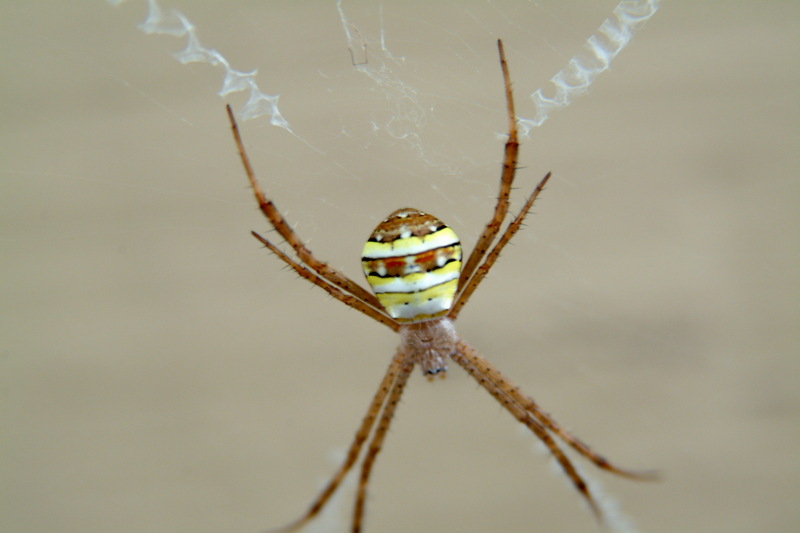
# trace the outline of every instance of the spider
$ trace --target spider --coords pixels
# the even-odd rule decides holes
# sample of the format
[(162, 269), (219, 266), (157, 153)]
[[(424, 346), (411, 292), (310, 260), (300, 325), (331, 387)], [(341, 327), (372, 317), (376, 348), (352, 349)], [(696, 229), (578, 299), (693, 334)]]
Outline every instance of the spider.
[(412, 208), (403, 208), (392, 213), (376, 227), (362, 250), (362, 267), (374, 294), (313, 255), (261, 188), (250, 163), (231, 106), (227, 110), (235, 142), (249, 182), (263, 215), (294, 252), (296, 259), (289, 256), (267, 239), (254, 231), (252, 235), (294, 271), (338, 300), (399, 333), (400, 344), (351, 443), (344, 461), (306, 512), (292, 523), (273, 531), (295, 531), (310, 521), (321, 511), (357, 461), (365, 444), (368, 448), (362, 462), (351, 526), (352, 533), (361, 532), (370, 475), (407, 381), (416, 364), (430, 381), (435, 376), (444, 377), (449, 359), (457, 363), (509, 412), (544, 443), (598, 519), (602, 521), (603, 515), (588, 485), (563, 450), (556, 437), (603, 470), (632, 479), (650, 479), (654, 473), (625, 470), (614, 465), (564, 429), (532, 399), (524, 393), (456, 333), (454, 322), (470, 297), (488, 273), (504, 248), (521, 227), (534, 202), (550, 178), (550, 173), (545, 175), (501, 234), (500, 230), (509, 209), (509, 199), (517, 163), (518, 145), (513, 96), (502, 41), (498, 39), (499, 58), (504, 82), (509, 130), (495, 211), (463, 266), (461, 245), (454, 231), (433, 216)]

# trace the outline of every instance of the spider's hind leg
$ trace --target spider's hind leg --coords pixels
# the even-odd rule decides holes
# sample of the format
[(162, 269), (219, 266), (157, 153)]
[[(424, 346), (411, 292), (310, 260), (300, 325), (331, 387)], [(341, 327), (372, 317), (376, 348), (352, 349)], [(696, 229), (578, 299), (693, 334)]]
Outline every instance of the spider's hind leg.
[(516, 170), (519, 145), (517, 137), (516, 118), (513, 95), (508, 67), (505, 56), (502, 40), (498, 40), (498, 50), (504, 83), (509, 131), (505, 147), (503, 164), (497, 200), (492, 218), (485, 226), (462, 270), (458, 284), (458, 292), (462, 291), (488, 251), (501, 228), (509, 209), (509, 200)]

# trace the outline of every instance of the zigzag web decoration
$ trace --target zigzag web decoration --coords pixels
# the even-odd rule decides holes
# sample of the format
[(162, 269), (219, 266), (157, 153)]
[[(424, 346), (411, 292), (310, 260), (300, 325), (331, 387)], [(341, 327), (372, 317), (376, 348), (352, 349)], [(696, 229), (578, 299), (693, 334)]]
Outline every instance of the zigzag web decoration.
[[(531, 130), (545, 122), (551, 111), (568, 106), (574, 98), (586, 92), (597, 76), (608, 69), (612, 61), (631, 40), (635, 31), (654, 15), (658, 7), (658, 0), (622, 0), (594, 34), (584, 44), (584, 50), (569, 60), (565, 68), (556, 74), (550, 81), (555, 87), (555, 96), (545, 97), (541, 88), (530, 94), (537, 111), (533, 119), (519, 117), (520, 136), (529, 136)], [(219, 51), (201, 45), (194, 25), (180, 12), (175, 9), (166, 14), (155, 0), (148, 0), (148, 14), (146, 20), (137, 26), (145, 33), (172, 35), (178, 37), (187, 36), (186, 47), (173, 55), (182, 63), (203, 62), (223, 67), (225, 71), (222, 86), (218, 93), (222, 97), (235, 92), (250, 91), (248, 100), (237, 114), (243, 121), (269, 114), (271, 123), (293, 133), (287, 120), (282, 116), (278, 107), (279, 95), (270, 95), (260, 91), (255, 80), (257, 69), (247, 72), (235, 70)], [(368, 74), (378, 85), (385, 85), (388, 81), (403, 94), (414, 90), (398, 80), (391, 80), (391, 71), (374, 72), (366, 64), (355, 64), (357, 69)], [(342, 6), (342, 0), (337, 0), (336, 5), (351, 52), (365, 46), (354, 26), (345, 16)], [(125, 0), (106, 0), (113, 5), (120, 5)], [(381, 49), (388, 54), (381, 34)]]
[(658, 0), (623, 0), (614, 9), (611, 16), (604, 21), (600, 27), (584, 44), (584, 50), (569, 61), (566, 67), (556, 74), (550, 81), (556, 88), (556, 95), (550, 98), (544, 96), (541, 88), (530, 94), (536, 108), (536, 114), (533, 119), (519, 118), (519, 135), (527, 138), (532, 128), (540, 126), (548, 118), (550, 111), (568, 106), (575, 97), (585, 93), (597, 76), (608, 69), (611, 62), (632, 39), (634, 31), (655, 14), (658, 7)]
[[(635, 31), (656, 13), (659, 0), (622, 0), (598, 29), (585, 43), (582, 51), (569, 60), (566, 66), (549, 80), (555, 87), (555, 96), (545, 97), (541, 88), (530, 95), (537, 110), (532, 119), (518, 117), (519, 135), (527, 138), (533, 128), (542, 125), (553, 111), (570, 105), (575, 97), (585, 93), (598, 75), (609, 69), (611, 61), (629, 44)], [(175, 10), (165, 13), (155, 0), (148, 0), (148, 16), (138, 26), (145, 34), (161, 34), (187, 38), (185, 48), (173, 56), (183, 64), (200, 62), (223, 67), (224, 75), (219, 95), (223, 97), (236, 92), (249, 91), (249, 98), (237, 114), (242, 121), (268, 115), (271, 124), (285, 129), (296, 136), (278, 109), (279, 95), (271, 95), (261, 92), (255, 81), (257, 69), (248, 72), (235, 70), (219, 51), (201, 45), (194, 25), (180, 12)], [(396, 108), (394, 118), (387, 128), (387, 132), (396, 138), (405, 140), (417, 149), (421, 158), (425, 160), (423, 147), (418, 131), (426, 122), (426, 111), (416, 100), (417, 90), (401, 80), (383, 63), (377, 70), (365, 61), (365, 42), (357, 28), (345, 14), (342, 0), (336, 0), (336, 5), (347, 43), (353, 57), (354, 68), (370, 77), (374, 84), (384, 90), (388, 99), (397, 102), (412, 102), (411, 108)], [(620, 513), (616, 502), (605, 496), (600, 503), (609, 519), (609, 527), (615, 531), (627, 533), (635, 531), (634, 526)], [(389, 51), (381, 28), (380, 49), (382, 56), (395, 62), (402, 62), (405, 58), (396, 58)], [(116, 7), (125, 0), (106, 0)], [(595, 481), (591, 481), (596, 493), (602, 494)]]
[[(155, 0), (148, 0), (148, 17), (137, 27), (147, 34), (161, 34), (187, 38), (186, 45), (183, 50), (174, 54), (175, 58), (183, 64), (198, 62), (208, 63), (214, 66), (222, 66), (225, 71), (221, 89), (217, 92), (222, 98), (234, 92), (249, 91), (249, 97), (246, 104), (236, 113), (243, 121), (265, 115), (270, 115), (270, 123), (293, 133), (287, 120), (282, 116), (278, 107), (279, 95), (271, 95), (261, 92), (255, 80), (257, 69), (247, 72), (233, 69), (225, 57), (218, 51), (201, 45), (194, 25), (180, 12), (175, 10), (165, 13)], [(115, 7), (125, 0), (106, 0)]]

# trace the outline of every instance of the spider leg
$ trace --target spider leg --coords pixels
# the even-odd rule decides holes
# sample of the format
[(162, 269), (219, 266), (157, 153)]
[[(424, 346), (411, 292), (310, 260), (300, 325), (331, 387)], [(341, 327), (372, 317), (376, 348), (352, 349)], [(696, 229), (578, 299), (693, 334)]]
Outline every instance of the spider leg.
[(519, 146), (517, 138), (516, 117), (514, 107), (514, 103), (508, 66), (506, 62), (502, 41), (498, 39), (498, 47), (506, 94), (509, 128), (508, 139), (505, 146), (505, 153), (498, 197), (493, 217), (485, 227), (462, 270), (458, 284), (459, 293), (463, 289), (484, 256), (497, 235), (509, 209), (509, 198), (516, 170), (517, 158)]
[(457, 341), (457, 352), (450, 357), (462, 367), (507, 410), (520, 422), (530, 429), (548, 448), (560, 465), (562, 469), (588, 504), (598, 520), (603, 521), (603, 516), (586, 482), (542, 422), (534, 415), (525, 409), (511, 393), (512, 385), (506, 381), (497, 381), (495, 377), (486, 372), (484, 365), (485, 361), (475, 350), (462, 341)]
[(455, 320), (462, 309), (478, 286), (489, 272), (506, 245), (521, 227), (534, 202), (543, 189), (552, 174), (548, 172), (530, 195), (520, 212), (511, 222), (484, 261), (462, 289), (457, 300), (452, 307), (448, 314), (451, 319)]
[(384, 407), (361, 467), (357, 496), (353, 514), (352, 533), (360, 533), (365, 507), (366, 493), (370, 475), (377, 456), (381, 449), (395, 411), (403, 392), (414, 365), (413, 361), (407, 359), (403, 364), (396, 378)]
[(346, 293), (309, 269), (298, 263), (283, 252), (268, 240), (255, 232), (250, 233), (283, 261), (299, 275), (326, 291), (330, 295), (338, 300), (396, 331), (401, 327), (394, 320), (376, 310), (357, 298)]
[(393, 392), (399, 375), (406, 370), (408, 363), (405, 354), (398, 352), (394, 357), (373, 398), (368, 410), (359, 427), (347, 453), (347, 457), (319, 495), (312, 503), (306, 513), (296, 520), (285, 526), (268, 530), (271, 533), (286, 533), (296, 531), (302, 527), (319, 513), (340, 485), (346, 475), (356, 462), (362, 448), (368, 437), (389, 394)]
[(368, 305), (377, 309), (383, 309), (375, 296), (338, 270), (317, 259), (303, 243), (271, 200), (267, 198), (260, 186), (245, 150), (239, 129), (231, 106), (227, 104), (226, 108), (234, 137), (240, 157), (255, 197), (264, 216), (281, 236), (293, 249), (301, 261), (329, 283), (360, 299)]
[(587, 459), (602, 469), (624, 477), (642, 480), (653, 480), (657, 478), (657, 473), (653, 471), (635, 471), (621, 468), (614, 465), (601, 455), (594, 451), (585, 443), (565, 430), (531, 398), (523, 393), (490, 363), (478, 355), (474, 349), (464, 344), (464, 355), (472, 360), (486, 377), (506, 389), (511, 397), (528, 412), (551, 431)]

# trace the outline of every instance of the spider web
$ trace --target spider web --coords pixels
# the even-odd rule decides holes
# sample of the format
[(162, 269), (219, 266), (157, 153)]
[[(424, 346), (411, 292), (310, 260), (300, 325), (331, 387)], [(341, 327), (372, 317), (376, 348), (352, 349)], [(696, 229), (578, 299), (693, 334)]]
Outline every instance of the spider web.
[[(175, 33), (143, 33), (138, 26), (148, 20), (148, 0), (1, 3), (3, 45), (3, 302), (3, 410), (8, 510), (0, 519), (0, 531), (256, 531), (293, 518), (332, 468), (325, 453), (346, 445), (397, 339), (284, 270), (247, 233), (269, 230), (248, 192), (218, 93), (225, 83), (225, 63), (181, 62), (174, 58), (188, 47), (184, 22), (175, 16)], [(737, 530), (751, 523), (776, 531), (796, 523), (797, 512), (783, 496), (798, 484), (793, 434), (797, 400), (797, 306), (796, 243), (785, 231), (796, 227), (798, 83), (797, 63), (799, 2), (669, 2), (580, 96), (555, 112), (523, 142), (512, 211), (547, 170), (554, 175), (528, 221), (459, 319), (459, 332), (578, 436), (626, 467), (664, 469), (664, 482), (645, 486), (608, 477), (585, 465), (647, 530)], [(224, 97), (239, 112), (250, 99), (250, 80), (274, 102), (293, 133), (272, 123), (270, 100), (263, 98), (265, 114), (240, 125), (263, 186), (315, 252), (361, 282), (358, 253), (375, 222), (405, 204), (427, 210), (454, 227), (468, 249), (492, 210), (506, 126), (495, 38), (505, 41), (520, 117), (536, 118), (532, 92), (556, 98), (552, 82), (612, 14), (618, 0), (341, 1), (355, 44), (350, 46), (336, 2), (156, 0), (164, 18), (181, 12), (203, 49), (219, 52), (245, 88)], [(531, 435), (516, 440), (514, 421), (461, 371), (432, 386), (415, 375), (376, 471), (370, 493), (368, 531), (593, 531), (598, 528), (562, 475), (547, 477), (547, 459), (530, 455)], [(374, 82), (359, 65), (379, 71), (384, 63), (408, 91)], [(343, 495), (342, 531), (352, 510), (352, 491)]]
[[(596, 31), (586, 41), (582, 50), (570, 59), (565, 66), (549, 80), (555, 90), (549, 97), (541, 87), (529, 94), (533, 104), (534, 114), (533, 118), (519, 117), (520, 134), (522, 138), (529, 136), (531, 129), (541, 126), (554, 110), (568, 106), (574, 98), (586, 92), (598, 75), (608, 70), (612, 61), (628, 44), (639, 27), (656, 13), (658, 0), (621, 0)], [(426, 160), (421, 134), (427, 122), (427, 111), (418, 98), (419, 90), (396, 75), (392, 67), (402, 65), (407, 57), (394, 55), (389, 48), (384, 22), (384, 5), (379, 4), (380, 27), (362, 31), (346, 14), (342, 0), (337, 0), (336, 7), (350, 54), (354, 69), (366, 75), (383, 95), (393, 111), (391, 119), (381, 125), (371, 122), (375, 130), (384, 130), (389, 136), (407, 141), (419, 157)], [(235, 69), (220, 51), (201, 44), (196, 26), (180, 11), (176, 9), (164, 10), (157, 0), (147, 0), (148, 11), (146, 19), (138, 25), (145, 34), (161, 34), (185, 38), (185, 47), (173, 56), (183, 64), (194, 63), (206, 63), (222, 69), (223, 75), (221, 86), (217, 94), (223, 98), (237, 92), (247, 92), (247, 102), (236, 112), (242, 121), (268, 116), (271, 124), (292, 132), (289, 122), (281, 114), (278, 105), (280, 95), (263, 93), (256, 82), (258, 69), (244, 71)], [(120, 5), (125, 0), (107, 0), (112, 5)], [(369, 56), (378, 59), (377, 65), (370, 64)], [(376, 32), (377, 36), (365, 37)]]
[[(463, 212), (486, 212), (486, 201), (494, 196), (495, 182), (485, 177), (495, 175), (506, 129), (502, 88), (494, 40), (505, 39), (516, 95), (520, 134), (527, 138), (557, 110), (567, 107), (593, 83), (656, 10), (656, 0), (523, 4), (498, 0), (464, 7), (459, 3), (447, 3), (438, 18), (412, 4), (337, 1), (294, 13), (282, 2), (271, 3), (258, 22), (231, 19), (226, 28), (217, 29), (200, 8), (177, 8), (162, 0), (146, 0), (147, 12), (139, 27), (145, 33), (176, 38), (173, 55), (182, 64), (195, 68), (208, 65), (218, 73), (216, 93), (233, 104), (241, 121), (266, 119), (306, 145), (293, 148), (305, 164), (292, 170), (293, 180), (274, 183), (274, 196), (302, 207), (293, 217), (308, 239), (313, 240), (327, 217), (343, 221), (342, 232), (359, 236), (343, 249), (358, 249), (364, 224), (354, 213), (369, 212), (374, 224), (398, 205), (411, 205), (434, 213), (458, 228), (466, 245), (481, 225)], [(294, 145), (277, 131), (258, 137), (247, 135), (250, 144), (276, 147), (279, 155)], [(295, 51), (301, 44), (286, 38), (286, 27), (316, 34), (318, 42), (304, 55)], [(369, 187), (371, 209), (346, 200)], [(251, 50), (235, 49), (227, 36), (234, 28)], [(547, 147), (538, 143), (523, 147), (523, 157), (542, 159), (533, 150)], [(329, 256), (337, 265), (348, 265), (353, 259), (334, 251)], [(539, 177), (552, 167), (539, 165), (532, 173)], [(323, 182), (309, 195), (308, 184)], [(381, 169), (380, 184), (375, 183), (376, 169)], [(570, 179), (563, 171), (558, 178)]]
[[(177, 61), (189, 69), (212, 69), (217, 81), (212, 91), (231, 103), (241, 120), (256, 168), (274, 175), (267, 188), (302, 234), (322, 255), (354, 277), (358, 277), (357, 256), (365, 233), (364, 212), (375, 224), (392, 209), (408, 204), (433, 213), (458, 229), (468, 250), (491, 206), (506, 129), (505, 108), (495, 40), (504, 39), (514, 85), (521, 135), (531, 137), (557, 111), (573, 104), (609, 67), (637, 30), (656, 10), (656, 1), (554, 2), (535, 5), (497, 1), (467, 5), (452, 1), (437, 15), (412, 4), (339, 1), (315, 5), (315, 11), (289, 12), (287, 3), (269, 2), (248, 21), (235, 16), (220, 22), (191, 3), (178, 8), (166, 0), (146, 0), (146, 13), (138, 26), (147, 35), (161, 35)], [(517, 186), (524, 190), (554, 164), (544, 158), (549, 140), (542, 133), (531, 146), (523, 146), (524, 162), (539, 161)], [(325, 238), (330, 221), (336, 221), (338, 247), (314, 242)], [(630, 530), (621, 517), (616, 523), (619, 530)], [(298, 38), (300, 34), (315, 34), (315, 39)], [(234, 32), (243, 44), (231, 43)]]

